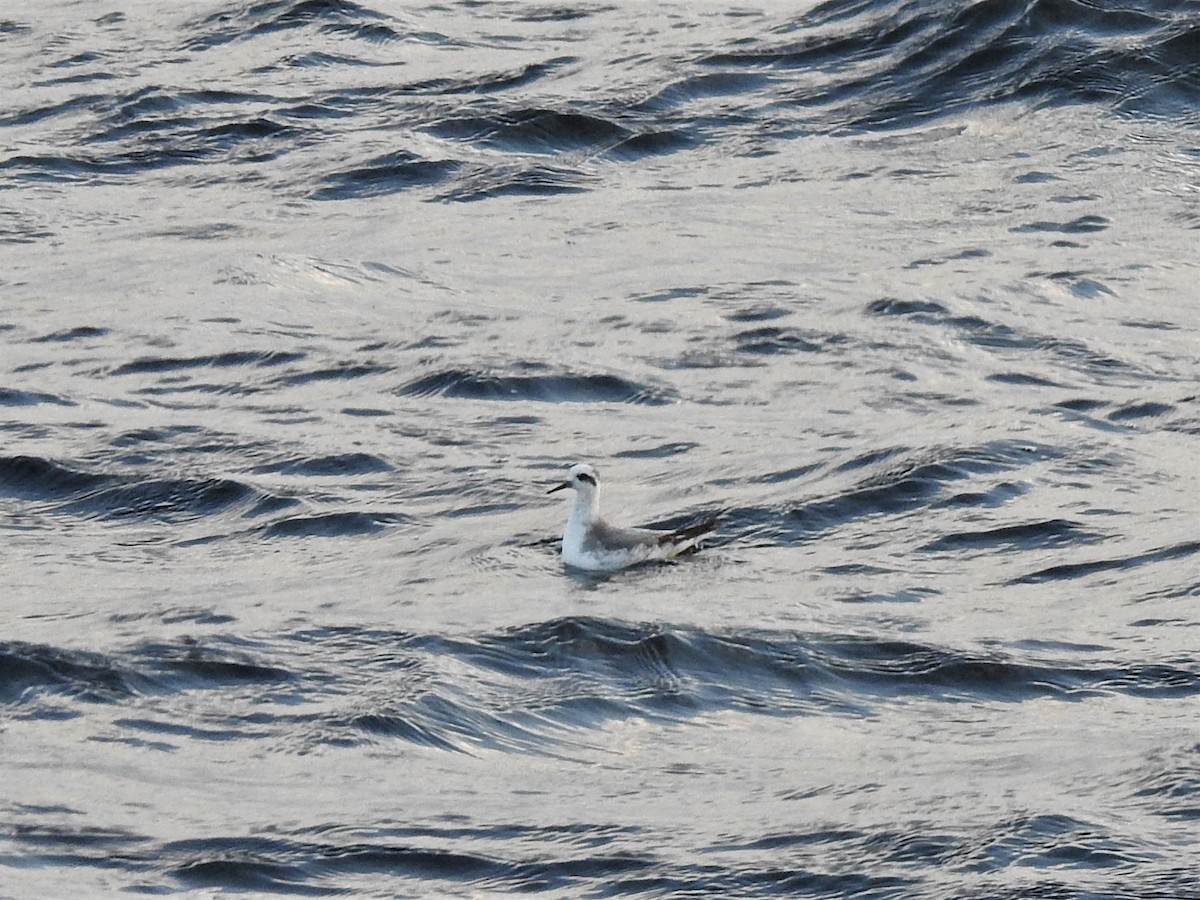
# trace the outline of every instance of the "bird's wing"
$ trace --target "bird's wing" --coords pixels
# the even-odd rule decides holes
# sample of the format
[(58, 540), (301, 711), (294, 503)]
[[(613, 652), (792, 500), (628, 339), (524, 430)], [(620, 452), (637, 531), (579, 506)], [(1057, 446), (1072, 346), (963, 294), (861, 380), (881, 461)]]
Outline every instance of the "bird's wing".
[(590, 536), (597, 546), (611, 548), (624, 548), (631, 549), (639, 547), (653, 547), (660, 543), (661, 532), (635, 528), (625, 528), (611, 525), (601, 520), (593, 523)]
[(694, 540), (714, 530), (718, 522), (718, 516), (711, 516), (701, 521), (670, 532), (658, 533), (657, 540), (659, 544), (681, 543)]

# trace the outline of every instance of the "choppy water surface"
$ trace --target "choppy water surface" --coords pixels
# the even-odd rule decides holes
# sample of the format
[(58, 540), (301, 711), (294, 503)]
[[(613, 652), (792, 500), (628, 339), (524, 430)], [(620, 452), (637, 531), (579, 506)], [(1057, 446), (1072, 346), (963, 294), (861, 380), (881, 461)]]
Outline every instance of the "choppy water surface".
[[(773, 6), (503, 3), (434, 5), (309, 1), (23, 5), (0, 14), (0, 562), (4, 598), (0, 639), (0, 893), (20, 897), (148, 893), (435, 895), (1182, 898), (1200, 896), (1199, 517), (1200, 6), (1193, 2), (830, 2), (785, 12)], [(594, 579), (564, 571), (554, 546), (567, 504), (543, 493), (578, 458), (600, 467), (614, 517), (662, 527), (720, 511), (714, 544), (695, 560)]]

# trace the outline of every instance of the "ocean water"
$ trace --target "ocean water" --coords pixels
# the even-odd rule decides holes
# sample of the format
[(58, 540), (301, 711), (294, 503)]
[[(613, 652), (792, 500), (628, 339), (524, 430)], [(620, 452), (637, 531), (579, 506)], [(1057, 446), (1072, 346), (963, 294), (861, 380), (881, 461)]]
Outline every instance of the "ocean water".
[[(1186, 0), (845, 0), (787, 5), (299, 0), (41, 1), (0, 11), (0, 897), (167, 895), (434, 897), (1195, 898), (1200, 896), (1200, 4)], [(611, 518), (661, 528), (720, 513), (720, 530), (696, 558), (593, 578), (563, 568), (556, 547), (568, 503), (544, 493), (578, 459), (600, 468)]]

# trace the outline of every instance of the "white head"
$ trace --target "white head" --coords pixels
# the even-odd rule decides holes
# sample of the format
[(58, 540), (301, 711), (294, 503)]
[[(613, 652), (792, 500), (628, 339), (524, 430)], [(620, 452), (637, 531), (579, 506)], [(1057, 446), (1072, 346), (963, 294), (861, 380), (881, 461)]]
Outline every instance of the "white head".
[(568, 479), (564, 482), (551, 489), (548, 493), (553, 493), (566, 488), (573, 488), (582, 496), (592, 496), (599, 493), (599, 477), (595, 468), (588, 464), (580, 463), (572, 466), (568, 473)]

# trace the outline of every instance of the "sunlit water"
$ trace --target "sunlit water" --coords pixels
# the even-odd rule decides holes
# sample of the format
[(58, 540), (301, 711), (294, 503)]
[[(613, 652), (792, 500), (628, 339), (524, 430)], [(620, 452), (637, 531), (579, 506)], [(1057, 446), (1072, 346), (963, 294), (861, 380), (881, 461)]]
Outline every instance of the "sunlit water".
[[(0, 893), (19, 897), (188, 892), (421, 897), (443, 895), (1200, 898), (1199, 612), (1200, 8), (1189, 2), (833, 2), (794, 11), (709, 5), (470, 3), (427, 7), (319, 1), (130, 3), (120, 7), (44, 1), (0, 13), (0, 577)], [(666, 528), (720, 512), (716, 539), (695, 559), (592, 579), (563, 569), (555, 544), (568, 504), (544, 492), (581, 458), (600, 468), (610, 518)]]

